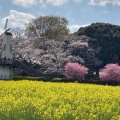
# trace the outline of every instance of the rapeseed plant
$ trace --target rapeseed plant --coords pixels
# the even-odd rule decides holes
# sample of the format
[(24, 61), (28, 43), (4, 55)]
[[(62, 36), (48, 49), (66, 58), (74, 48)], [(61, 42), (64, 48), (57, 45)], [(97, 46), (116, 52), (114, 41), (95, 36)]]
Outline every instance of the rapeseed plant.
[(49, 83), (34, 81), (35, 82), (31, 81), (23, 80), (25, 81), (0, 81), (0, 120), (88, 120), (120, 120), (120, 88), (119, 86), (115, 87), (109, 86), (91, 85), (87, 84), (69, 83)]

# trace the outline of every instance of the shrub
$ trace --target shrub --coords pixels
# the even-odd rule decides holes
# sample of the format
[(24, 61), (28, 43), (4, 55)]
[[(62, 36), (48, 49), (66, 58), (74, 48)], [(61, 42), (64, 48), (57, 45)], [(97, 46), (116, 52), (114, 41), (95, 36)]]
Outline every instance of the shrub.
[(15, 76), (14, 75), (13, 80), (17, 81), (18, 80), (26, 80), (39, 81), (46, 81), (46, 78), (44, 77), (37, 77), (25, 76)]
[(120, 66), (117, 64), (108, 64), (104, 67), (105, 68), (101, 70), (103, 71), (101, 71), (99, 76), (101, 80), (105, 80), (114, 81), (120, 81)]
[(86, 74), (87, 74), (89, 69), (82, 65), (77, 63), (74, 63), (70, 62), (72, 63), (67, 63), (65, 66), (65, 76), (69, 79), (83, 79)]

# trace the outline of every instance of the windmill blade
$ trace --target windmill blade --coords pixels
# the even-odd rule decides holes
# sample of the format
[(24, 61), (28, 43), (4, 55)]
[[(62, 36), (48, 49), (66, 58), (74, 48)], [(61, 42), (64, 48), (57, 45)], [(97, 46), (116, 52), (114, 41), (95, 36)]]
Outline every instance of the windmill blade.
[(9, 27), (6, 31), (5, 29), (5, 33), (9, 31), (10, 29)]
[(6, 19), (6, 21), (4, 29), (6, 32), (8, 21), (8, 19)]

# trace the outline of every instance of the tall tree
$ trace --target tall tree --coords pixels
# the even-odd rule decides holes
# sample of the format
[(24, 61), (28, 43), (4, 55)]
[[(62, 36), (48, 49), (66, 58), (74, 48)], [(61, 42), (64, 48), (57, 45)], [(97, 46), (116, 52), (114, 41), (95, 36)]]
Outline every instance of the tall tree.
[(114, 62), (120, 63), (119, 60), (120, 62), (120, 54), (119, 50), (120, 46), (120, 26), (110, 24), (106, 23), (95, 23), (91, 24), (91, 25), (84, 28), (80, 28), (77, 33), (79, 35), (85, 35), (91, 38), (93, 38), (89, 41), (89, 45), (90, 45), (96, 49), (96, 51), (99, 47), (100, 49), (97, 55), (98, 58), (103, 61), (103, 66), (109, 63), (116, 63)]
[(61, 36), (61, 35), (65, 35), (69, 33), (69, 31), (67, 27), (68, 23), (67, 19), (62, 17), (52, 16), (39, 16), (41, 17), (32, 20), (27, 24), (26, 25), (26, 34), (28, 37), (35, 38), (35, 39), (38, 38), (47, 38), (54, 39)]

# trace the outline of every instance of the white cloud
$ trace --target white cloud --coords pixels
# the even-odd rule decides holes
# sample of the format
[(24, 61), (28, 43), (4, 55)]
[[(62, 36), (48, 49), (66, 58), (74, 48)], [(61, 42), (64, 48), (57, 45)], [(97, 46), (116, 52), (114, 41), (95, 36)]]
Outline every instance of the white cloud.
[(77, 32), (79, 28), (89, 26), (91, 24), (87, 24), (83, 25), (69, 25), (68, 28), (70, 29), (70, 33), (72, 33)]
[(13, 0), (13, 4), (18, 5), (25, 7), (29, 7), (37, 4), (41, 5), (41, 7), (45, 6), (47, 4), (52, 4), (54, 6), (59, 6), (64, 4), (69, 1), (67, 0), (28, 0), (30, 1), (26, 0)]
[(30, 1), (26, 0), (13, 0), (13, 3), (16, 5), (20, 5), (26, 7), (33, 6), (31, 5), (37, 4), (38, 0), (28, 0)]
[[(46, 6), (46, 4), (50, 4), (49, 3), (53, 5), (54, 6), (59, 6), (64, 4), (70, 0), (28, 0), (30, 1), (26, 0), (12, 0), (13, 2), (13, 4), (18, 5), (25, 7), (29, 7), (37, 4), (41, 5), (41, 7)], [(93, 5), (101, 6), (105, 6), (107, 4), (120, 5), (120, 0), (87, 0), (91, 2), (88, 2)], [(80, 2), (83, 0), (73, 0), (76, 2)]]
[(34, 17), (34, 16), (28, 13), (24, 13), (13, 10), (10, 10), (10, 15), (2, 19), (2, 24), (5, 24), (5, 21), (8, 17), (9, 21), (9, 24), (7, 24), (11, 27), (19, 27), (24, 28), (25, 23), (30, 22), (28, 21), (36, 17)]
[(100, 6), (105, 6), (107, 4), (120, 5), (120, 0), (90, 0), (90, 4)]
[(67, 0), (47, 0), (47, 3), (49, 3), (55, 6), (59, 6), (64, 4), (69, 1)]
[(83, 0), (75, 0), (75, 2), (81, 2)]

